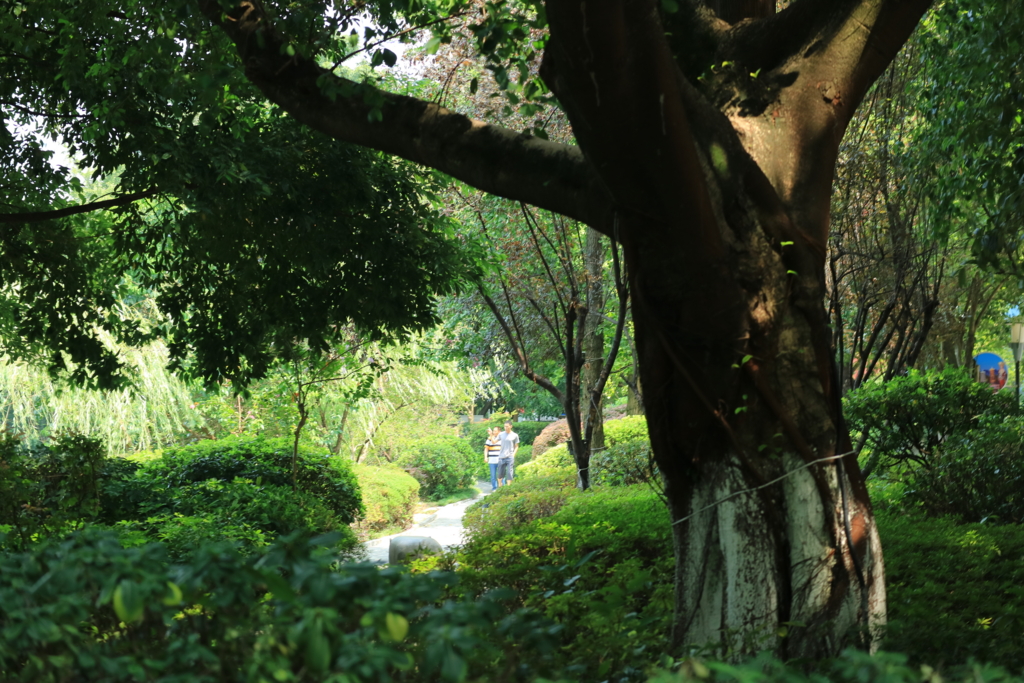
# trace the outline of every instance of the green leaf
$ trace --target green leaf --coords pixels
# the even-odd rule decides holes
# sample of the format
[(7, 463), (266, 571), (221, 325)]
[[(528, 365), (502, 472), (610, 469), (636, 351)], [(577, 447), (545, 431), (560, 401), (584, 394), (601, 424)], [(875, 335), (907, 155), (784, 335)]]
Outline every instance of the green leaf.
[(139, 620), (143, 616), (144, 606), (139, 588), (135, 583), (125, 579), (120, 582), (113, 594), (113, 606), (115, 613), (122, 622), (129, 623)]
[(172, 582), (167, 582), (168, 593), (162, 600), (163, 604), (167, 606), (173, 606), (180, 605), (183, 601), (183, 594), (181, 588), (176, 584)]
[(402, 615), (390, 612), (388, 612), (385, 618), (385, 622), (388, 636), (394, 641), (399, 642), (403, 641), (408, 633), (409, 629), (409, 624), (407, 619)]
[(317, 623), (310, 634), (307, 640), (305, 654), (305, 660), (308, 667), (312, 670), (318, 672), (324, 671), (329, 667), (331, 655), (329, 641), (323, 633), (321, 624)]

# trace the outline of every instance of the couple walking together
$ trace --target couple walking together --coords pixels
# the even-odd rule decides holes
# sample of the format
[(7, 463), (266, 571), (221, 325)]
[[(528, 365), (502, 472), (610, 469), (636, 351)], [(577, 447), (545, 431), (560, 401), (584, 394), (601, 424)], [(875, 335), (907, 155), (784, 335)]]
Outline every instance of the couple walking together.
[(492, 490), (510, 483), (513, 479), (514, 459), (519, 446), (519, 436), (511, 429), (511, 423), (505, 422), (503, 432), (496, 427), (490, 428), (484, 450), (484, 457), (489, 466), (491, 479)]

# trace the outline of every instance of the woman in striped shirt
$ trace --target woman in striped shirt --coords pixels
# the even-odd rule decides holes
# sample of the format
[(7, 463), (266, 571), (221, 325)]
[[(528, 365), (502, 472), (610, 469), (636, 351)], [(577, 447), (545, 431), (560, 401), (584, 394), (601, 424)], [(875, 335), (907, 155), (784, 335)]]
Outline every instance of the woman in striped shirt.
[(484, 450), (484, 457), (489, 467), (492, 487), (492, 491), (498, 487), (497, 473), (499, 464), (499, 455), (501, 447), (500, 441), (498, 436), (500, 431), (498, 427), (494, 427), (488, 430), (488, 438), (485, 443)]

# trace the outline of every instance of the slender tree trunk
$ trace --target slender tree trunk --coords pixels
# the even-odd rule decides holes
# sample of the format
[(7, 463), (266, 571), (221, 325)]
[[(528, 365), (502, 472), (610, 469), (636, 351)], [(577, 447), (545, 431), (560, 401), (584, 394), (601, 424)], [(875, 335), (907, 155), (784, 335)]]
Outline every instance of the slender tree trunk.
[(605, 344), (602, 326), (605, 304), (604, 272), (605, 249), (604, 236), (591, 228), (587, 228), (584, 255), (587, 284), (587, 302), (588, 318), (584, 343), (585, 362), (583, 383), (584, 387), (583, 398), (588, 402), (583, 408), (583, 430), (585, 435), (590, 425), (590, 436), (589, 445), (591, 453), (602, 450), (604, 446), (603, 411), (603, 395), (594, 392), (598, 384), (604, 369)]
[(628, 393), (626, 410), (626, 414), (631, 416), (643, 414), (642, 395), (642, 384), (639, 374), (636, 374), (628, 386)]

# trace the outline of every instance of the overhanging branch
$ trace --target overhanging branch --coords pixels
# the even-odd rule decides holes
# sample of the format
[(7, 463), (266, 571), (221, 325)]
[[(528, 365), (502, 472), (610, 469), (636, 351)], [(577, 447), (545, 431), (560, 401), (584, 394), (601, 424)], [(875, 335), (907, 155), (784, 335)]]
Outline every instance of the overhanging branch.
[(226, 15), (217, 0), (202, 0), (199, 4), (204, 15), (223, 30), (235, 44), (244, 63), (246, 77), (271, 100), (304, 124), (333, 138), (391, 154), (442, 171), (482, 191), (541, 207), (585, 222), (601, 232), (609, 232), (610, 199), (599, 178), (578, 147), (555, 143), (475, 120), (429, 102), (384, 91), (335, 76), (302, 55), (288, 56), (289, 40), (275, 31), (273, 22), (256, 3), (244, 0)]
[(126, 205), (158, 195), (158, 190), (148, 190), (140, 192), (132, 193), (110, 199), (47, 211), (31, 212), (7, 213), (0, 214), (0, 224), (30, 223), (56, 219)]

